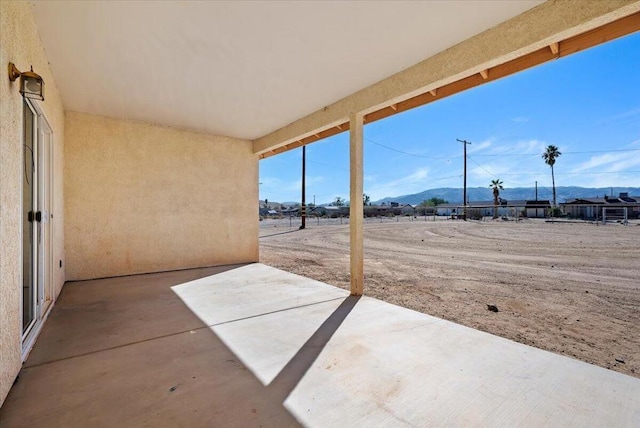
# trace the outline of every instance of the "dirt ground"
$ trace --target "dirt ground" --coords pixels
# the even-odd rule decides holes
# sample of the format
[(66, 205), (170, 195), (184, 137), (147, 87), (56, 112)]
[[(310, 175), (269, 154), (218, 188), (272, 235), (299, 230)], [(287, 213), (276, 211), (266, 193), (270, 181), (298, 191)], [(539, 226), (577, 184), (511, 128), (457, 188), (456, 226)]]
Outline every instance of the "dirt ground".
[[(640, 378), (640, 224), (599, 226), (585, 223), (549, 223), (535, 219), (520, 221), (408, 221), (369, 222), (365, 223), (365, 295), (370, 296), (523, 343)], [(302, 232), (288, 225), (290, 221), (264, 220), (260, 228), (260, 261), (266, 264), (343, 288), (349, 289), (349, 225), (336, 223), (318, 226), (313, 219)], [(487, 310), (489, 304), (498, 306), (498, 313)]]

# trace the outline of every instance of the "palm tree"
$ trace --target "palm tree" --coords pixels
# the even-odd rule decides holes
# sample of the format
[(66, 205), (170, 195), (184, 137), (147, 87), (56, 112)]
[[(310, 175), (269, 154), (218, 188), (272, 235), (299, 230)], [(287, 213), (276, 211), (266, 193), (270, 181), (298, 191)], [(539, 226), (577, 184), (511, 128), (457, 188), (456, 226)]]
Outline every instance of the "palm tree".
[(500, 179), (496, 179), (491, 181), (490, 187), (493, 189), (494, 205), (493, 217), (494, 219), (498, 218), (498, 212), (499, 198), (500, 190), (504, 190), (502, 185), (503, 183)]
[(335, 198), (334, 202), (334, 206), (342, 206), (344, 205), (344, 201), (343, 198), (342, 198), (338, 196), (338, 197)]
[(363, 194), (363, 205), (366, 206), (369, 204), (370, 204), (370, 196), (366, 194)]
[(551, 167), (552, 178), (553, 194), (553, 206), (556, 207), (556, 194), (554, 174), (554, 165), (557, 159), (561, 154), (557, 147), (553, 145), (546, 146), (545, 152), (541, 155), (547, 165)]

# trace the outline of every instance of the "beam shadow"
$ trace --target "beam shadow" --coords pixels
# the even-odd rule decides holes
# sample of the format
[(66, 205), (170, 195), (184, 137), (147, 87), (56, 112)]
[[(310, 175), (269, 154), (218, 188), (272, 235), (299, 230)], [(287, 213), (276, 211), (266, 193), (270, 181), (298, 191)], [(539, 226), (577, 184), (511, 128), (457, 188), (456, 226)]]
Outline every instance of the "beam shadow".
[(268, 386), (267, 388), (278, 400), (285, 401), (288, 396), (298, 384), (326, 346), (332, 337), (359, 301), (362, 296), (348, 296), (322, 324), (297, 352)]
[[(300, 423), (284, 406), (278, 397), (273, 396), (223, 341), (175, 295), (173, 286), (236, 269), (241, 266), (223, 267), (124, 277), (67, 284), (38, 340), (38, 349), (34, 350), (0, 410), (0, 426), (4, 428), (32, 426), (66, 427), (99, 425), (104, 426), (260, 426), (299, 427)], [(51, 400), (50, 396), (64, 395), (64, 400)]]
[[(53, 427), (80, 426), (96, 420), (108, 426), (136, 426), (160, 424), (180, 420), (191, 426), (264, 426), (296, 427), (302, 424), (283, 403), (308, 371), (355, 306), (360, 297), (339, 297), (342, 301), (292, 357), (268, 386), (264, 385), (217, 334), (176, 295), (173, 286), (234, 270), (242, 266), (222, 267), (106, 279), (67, 284), (33, 352), (22, 371), (20, 380), (11, 391), (0, 412), (0, 427), (47, 426)], [(64, 391), (66, 399), (61, 403), (46, 398)], [(50, 414), (65, 415), (52, 421)]]
[(295, 229), (293, 230), (281, 232), (276, 233), (267, 235), (259, 236), (259, 240), (260, 239), (268, 237), (280, 235), (292, 233), (300, 231), (302, 229)]

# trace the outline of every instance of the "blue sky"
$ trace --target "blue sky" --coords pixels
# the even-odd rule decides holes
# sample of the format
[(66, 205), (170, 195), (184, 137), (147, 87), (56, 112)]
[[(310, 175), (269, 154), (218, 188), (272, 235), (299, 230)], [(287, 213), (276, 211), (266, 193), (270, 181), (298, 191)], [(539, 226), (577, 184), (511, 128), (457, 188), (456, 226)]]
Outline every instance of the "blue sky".
[[(640, 32), (617, 40), (537, 67), (365, 126), (364, 131), (364, 190), (373, 200), (441, 187), (463, 187), (463, 149), (457, 138), (469, 140), (467, 187), (488, 186), (492, 179), (500, 178), (506, 187), (533, 187), (537, 179), (538, 187), (551, 187), (550, 169), (540, 156), (549, 143), (558, 146), (562, 154), (555, 164), (556, 186), (610, 187), (640, 187)], [(307, 202), (329, 203), (337, 196), (349, 199), (349, 152), (347, 132), (307, 146)], [(272, 201), (296, 201), (300, 200), (301, 172), (301, 148), (260, 161), (260, 198)]]

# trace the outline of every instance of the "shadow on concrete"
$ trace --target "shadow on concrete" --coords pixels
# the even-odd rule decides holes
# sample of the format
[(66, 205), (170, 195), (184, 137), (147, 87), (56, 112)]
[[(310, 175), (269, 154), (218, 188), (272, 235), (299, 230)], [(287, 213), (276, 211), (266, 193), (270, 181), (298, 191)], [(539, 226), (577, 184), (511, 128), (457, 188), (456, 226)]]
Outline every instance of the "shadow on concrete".
[(66, 285), (14, 387), (0, 410), (0, 424), (3, 428), (33, 426), (61, 427), (94, 425), (127, 427), (150, 426), (300, 426), (299, 422), (284, 406), (284, 401), (302, 378), (356, 304), (359, 298), (349, 297), (328, 317), (268, 386), (263, 385), (218, 336), (189, 309), (172, 290), (174, 286), (241, 267), (228, 266), (70, 283)]
[(361, 296), (348, 296), (323, 323), (314, 333), (280, 372), (268, 387), (269, 391), (279, 398), (283, 402), (296, 386), (315, 361), (327, 344), (359, 300)]
[(259, 236), (259, 239), (286, 234), (297, 232), (305, 229), (301, 229), (297, 228), (296, 229), (288, 231), (280, 232), (272, 234)]

